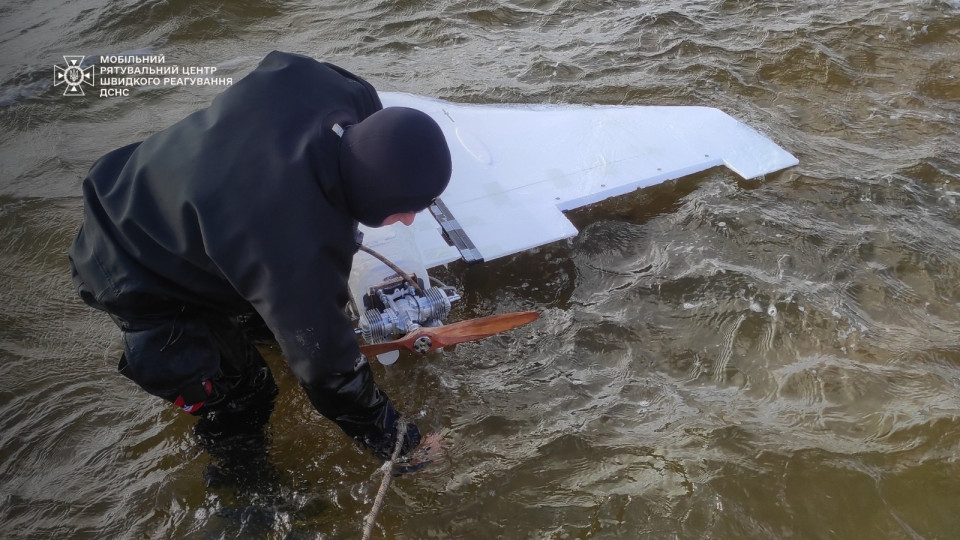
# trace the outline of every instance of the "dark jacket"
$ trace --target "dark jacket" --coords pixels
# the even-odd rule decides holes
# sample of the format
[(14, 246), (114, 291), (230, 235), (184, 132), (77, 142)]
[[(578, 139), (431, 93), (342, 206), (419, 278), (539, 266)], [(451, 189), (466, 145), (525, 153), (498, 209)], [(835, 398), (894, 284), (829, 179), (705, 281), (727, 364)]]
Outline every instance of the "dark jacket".
[(331, 128), (357, 123), (383, 107), (372, 85), (341, 69), (303, 56), (273, 52), (252, 72), (223, 92), (209, 106), (141, 142), (113, 151), (96, 162), (83, 182), (84, 222), (70, 251), (74, 283), (85, 302), (125, 319), (161, 317), (184, 304), (230, 316), (256, 310), (272, 331), (286, 358), (317, 410), (337, 423), (348, 434), (384, 455), (392, 448), (395, 411), (372, 379), (370, 369), (359, 353), (353, 329), (342, 310), (348, 300), (347, 280), (356, 246), (356, 223), (347, 210), (338, 167), (339, 136)]

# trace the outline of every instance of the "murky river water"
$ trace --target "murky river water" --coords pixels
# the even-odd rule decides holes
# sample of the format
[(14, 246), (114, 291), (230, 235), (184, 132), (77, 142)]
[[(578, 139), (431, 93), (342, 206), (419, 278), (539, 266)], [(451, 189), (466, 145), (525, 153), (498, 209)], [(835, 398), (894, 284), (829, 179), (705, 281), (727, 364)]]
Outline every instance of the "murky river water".
[(79, 183), (94, 159), (115, 147), (139, 140), (209, 102), (222, 87), (138, 87), (119, 97), (64, 97), (51, 69), (67, 55), (155, 54), (170, 64), (218, 67), (218, 76), (239, 78), (272, 49), (304, 53), (345, 66), (383, 89), (478, 103), (694, 104), (716, 106), (773, 138), (801, 160), (798, 166), (751, 183), (719, 168), (571, 213), (581, 233), (576, 239), (477, 267), (450, 266), (440, 276), (465, 291), (455, 318), (519, 309), (541, 310), (541, 320), (509, 335), (465, 345), (426, 359), (405, 358), (376, 375), (398, 405), (430, 430), (443, 430), (452, 445), (444, 464), (392, 484), (376, 535), (393, 538), (959, 538), (960, 522), (960, 2), (953, 0), (843, 2), (649, 1), (249, 2), (36, 0), (0, 3), (0, 439), (0, 538), (355, 538), (378, 487), (377, 464), (313, 411), (275, 350), (266, 351), (283, 390), (270, 427), (275, 479), (250, 493), (207, 487), (203, 475), (210, 458), (195, 447), (191, 418), (145, 396), (115, 372), (119, 338), (111, 322), (74, 298), (65, 253), (80, 219)]

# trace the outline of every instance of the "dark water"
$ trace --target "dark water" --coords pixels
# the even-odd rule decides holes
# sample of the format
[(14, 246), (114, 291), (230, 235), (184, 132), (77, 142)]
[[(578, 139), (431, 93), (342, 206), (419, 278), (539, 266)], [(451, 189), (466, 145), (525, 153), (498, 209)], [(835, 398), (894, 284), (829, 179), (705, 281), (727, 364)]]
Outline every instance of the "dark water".
[(450, 266), (441, 277), (465, 290), (455, 318), (519, 309), (539, 309), (542, 320), (517, 332), (376, 371), (389, 395), (427, 429), (444, 431), (452, 447), (444, 464), (392, 484), (376, 535), (391, 538), (959, 538), (960, 523), (960, 1), (841, 2), (657, 1), (248, 2), (36, 0), (0, 4), (0, 452), (0, 538), (357, 538), (379, 484), (377, 465), (314, 413), (274, 349), (266, 351), (283, 390), (270, 427), (275, 478), (249, 492), (206, 487), (203, 476), (210, 458), (196, 448), (190, 418), (144, 396), (115, 373), (118, 334), (106, 318), (82, 306), (71, 291), (65, 253), (80, 218), (79, 183), (96, 156), (144, 137), (211, 101), (219, 87), (135, 87), (127, 97), (64, 97), (51, 72), (64, 55), (163, 54), (168, 64), (217, 66), (219, 75), (239, 78), (272, 48), (304, 53), (343, 65), (385, 90), (411, 92), (455, 101), (711, 105), (763, 131), (801, 159), (798, 167), (749, 183), (719, 168), (570, 214), (582, 233), (572, 240), (478, 267)]

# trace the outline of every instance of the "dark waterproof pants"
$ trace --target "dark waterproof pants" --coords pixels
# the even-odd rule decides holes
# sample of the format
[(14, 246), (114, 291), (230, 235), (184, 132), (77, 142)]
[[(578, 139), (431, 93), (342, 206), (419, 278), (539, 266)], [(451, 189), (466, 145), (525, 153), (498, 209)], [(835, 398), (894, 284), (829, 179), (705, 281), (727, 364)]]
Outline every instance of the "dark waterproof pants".
[(118, 367), (121, 373), (149, 392), (200, 418), (195, 430), (202, 447), (217, 460), (219, 480), (207, 478), (213, 482), (244, 483), (257, 480), (267, 467), (265, 427), (273, 408), (278, 389), (266, 362), (236, 320), (184, 309), (170, 317), (133, 321), (115, 319), (122, 331), (124, 352)]

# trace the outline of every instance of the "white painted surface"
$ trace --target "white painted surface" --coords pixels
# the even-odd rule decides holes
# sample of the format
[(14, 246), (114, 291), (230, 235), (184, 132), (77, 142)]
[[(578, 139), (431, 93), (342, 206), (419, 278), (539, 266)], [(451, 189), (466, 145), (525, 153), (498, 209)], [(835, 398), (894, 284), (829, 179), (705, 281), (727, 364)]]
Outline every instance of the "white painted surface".
[[(406, 106), (424, 111), (437, 121), (447, 138), (453, 160), (453, 178), (441, 197), (486, 261), (576, 235), (577, 231), (562, 212), (723, 164), (747, 180), (797, 164), (797, 159), (761, 134), (717, 109), (702, 107), (664, 106), (503, 105), (456, 104), (407, 94), (380, 93), (384, 106)], [(460, 254), (443, 240), (439, 227), (428, 211), (419, 214), (412, 228), (424, 265), (428, 268), (458, 259)], [(397, 225), (382, 229), (365, 229), (367, 246), (388, 245)]]

